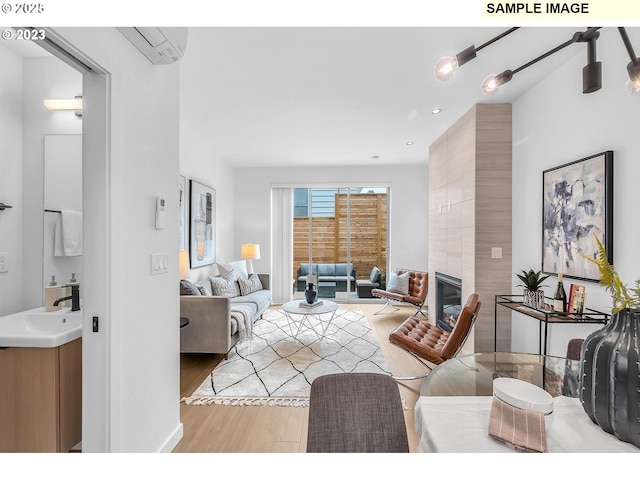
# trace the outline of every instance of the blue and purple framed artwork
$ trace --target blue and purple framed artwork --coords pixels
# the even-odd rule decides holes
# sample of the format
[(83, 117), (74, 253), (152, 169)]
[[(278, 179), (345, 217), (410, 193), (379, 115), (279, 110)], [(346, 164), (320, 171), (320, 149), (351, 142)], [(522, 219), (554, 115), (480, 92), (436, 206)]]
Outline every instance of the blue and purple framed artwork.
[(605, 151), (543, 172), (543, 205), (542, 272), (550, 274), (561, 273), (567, 277), (593, 281), (599, 281), (598, 267), (584, 258), (581, 254), (596, 257), (598, 248), (594, 235), (602, 242), (606, 249), (610, 264), (613, 263), (613, 151)]

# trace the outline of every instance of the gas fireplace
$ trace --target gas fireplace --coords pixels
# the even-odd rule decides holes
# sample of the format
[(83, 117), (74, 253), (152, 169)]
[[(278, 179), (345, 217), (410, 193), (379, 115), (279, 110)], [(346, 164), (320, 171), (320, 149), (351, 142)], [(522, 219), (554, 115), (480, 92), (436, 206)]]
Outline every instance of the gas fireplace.
[(444, 330), (451, 331), (460, 312), (462, 307), (461, 294), (462, 296), (462, 280), (457, 278), (446, 275), (436, 271), (436, 325)]

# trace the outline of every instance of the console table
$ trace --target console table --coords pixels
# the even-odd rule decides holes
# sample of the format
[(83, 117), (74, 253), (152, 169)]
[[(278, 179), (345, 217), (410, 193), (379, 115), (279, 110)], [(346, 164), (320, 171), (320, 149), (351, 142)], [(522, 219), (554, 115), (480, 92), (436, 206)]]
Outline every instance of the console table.
[(548, 330), (549, 324), (606, 324), (610, 318), (610, 314), (587, 308), (586, 307), (581, 315), (573, 313), (561, 313), (548, 309), (543, 310), (525, 306), (523, 302), (524, 295), (495, 295), (494, 324), (494, 352), (497, 351), (497, 315), (498, 307), (506, 308), (520, 313), (539, 321), (539, 354), (547, 355), (547, 346)]

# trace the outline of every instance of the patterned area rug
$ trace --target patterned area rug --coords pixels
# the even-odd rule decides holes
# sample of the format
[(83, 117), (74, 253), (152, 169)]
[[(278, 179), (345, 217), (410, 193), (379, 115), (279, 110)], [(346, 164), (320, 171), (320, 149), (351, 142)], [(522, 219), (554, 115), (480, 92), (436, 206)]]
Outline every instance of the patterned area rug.
[(338, 309), (325, 337), (321, 337), (312, 330), (301, 332), (297, 338), (293, 337), (283, 310), (270, 309), (265, 312), (262, 319), (255, 322), (252, 337), (239, 343), (230, 351), (229, 359), (220, 363), (190, 397), (181, 399), (187, 404), (198, 405), (223, 404), (228, 405), (255, 405), (308, 406), (311, 383), (316, 377), (331, 373), (356, 372), (372, 372), (390, 374), (391, 370), (388, 366), (375, 336), (362, 312), (358, 310), (348, 310)]

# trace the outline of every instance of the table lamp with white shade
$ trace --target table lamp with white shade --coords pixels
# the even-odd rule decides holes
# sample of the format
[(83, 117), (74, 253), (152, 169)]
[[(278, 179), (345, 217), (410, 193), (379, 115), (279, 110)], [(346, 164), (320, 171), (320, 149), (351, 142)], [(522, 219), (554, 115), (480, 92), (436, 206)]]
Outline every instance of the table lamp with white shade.
[(252, 260), (256, 259), (260, 259), (260, 248), (259, 244), (242, 244), (241, 251), (241, 258), (247, 260), (247, 271), (249, 275), (254, 273), (252, 262)]
[(187, 279), (189, 275), (189, 258), (187, 250), (179, 250), (179, 270), (180, 280)]

